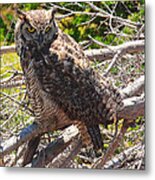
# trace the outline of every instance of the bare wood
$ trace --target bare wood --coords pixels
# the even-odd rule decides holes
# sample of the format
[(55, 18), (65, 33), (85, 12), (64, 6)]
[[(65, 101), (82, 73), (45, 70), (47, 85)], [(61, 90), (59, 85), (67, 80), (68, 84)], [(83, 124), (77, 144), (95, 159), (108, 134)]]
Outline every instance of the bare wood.
[[(1, 153), (0, 151), (0, 157), (2, 157), (7, 154), (14, 150), (27, 141), (31, 139), (39, 134), (43, 133), (43, 130), (39, 128), (36, 124), (32, 124), (23, 130), (18, 136), (14, 136), (12, 137), (4, 143), (2, 145), (3, 149)], [(144, 107), (145, 101), (143, 97), (131, 97), (133, 98), (124, 99), (123, 101), (125, 106), (124, 107), (120, 112), (117, 112), (118, 118), (120, 119), (122, 118), (127, 120), (125, 121), (130, 121), (135, 119), (139, 116), (144, 116)], [(50, 129), (51, 131), (55, 129), (55, 125), (54, 122), (51, 126), (50, 124)], [(59, 126), (62, 127), (61, 123)], [(69, 135), (68, 138), (70, 137)]]
[(127, 121), (124, 121), (124, 122), (121, 129), (119, 133), (114, 140), (110, 145), (106, 153), (104, 154), (106, 155), (104, 155), (92, 165), (92, 168), (99, 169), (103, 169), (103, 167), (107, 161), (107, 160), (111, 159), (110, 158), (113, 154), (116, 149), (124, 136), (125, 132), (126, 133), (128, 126), (128, 125)]
[(111, 47), (113, 46), (107, 45), (93, 38), (92, 36), (88, 35), (88, 37), (91, 41), (100, 46), (104, 48), (106, 48), (110, 50), (110, 51), (114, 51), (113, 50)]
[(48, 144), (48, 146), (42, 150), (40, 152), (38, 156), (32, 160), (32, 163), (27, 166), (36, 167), (44, 167), (50, 162), (60, 153), (69, 145), (72, 139), (72, 138), (77, 136), (79, 132), (77, 128), (75, 126), (71, 125), (71, 126), (65, 129), (62, 135), (52, 142)]
[(130, 41), (117, 46), (109, 46), (111, 47), (109, 48), (113, 50), (105, 49), (100, 49), (86, 50), (84, 51), (86, 55), (89, 59), (93, 61), (96, 60), (101, 61), (99, 62), (106, 60), (112, 59), (117, 51), (121, 51), (122, 53), (122, 55), (124, 55), (128, 53), (137, 53), (144, 52), (144, 40), (138, 40), (134, 41)]
[(125, 150), (119, 154), (115, 156), (110, 160), (106, 162), (106, 164), (102, 167), (105, 169), (117, 169), (121, 168), (123, 162), (125, 162), (127, 160), (132, 160), (132, 162), (134, 157), (134, 161), (136, 160), (134, 155), (131, 154), (136, 153), (138, 152), (136, 151), (140, 152), (139, 155), (140, 153), (140, 157), (137, 157), (143, 159), (144, 155), (144, 151), (145, 145), (141, 143), (139, 143), (137, 144), (136, 145), (129, 148)]
[(132, 83), (130, 84), (125, 88), (120, 91), (123, 97), (125, 98), (130, 97), (139, 93), (140, 92), (144, 92), (144, 84), (145, 78), (143, 74), (142, 76), (137, 79)]
[(31, 139), (28, 143), (26, 149), (24, 153), (23, 158), (22, 166), (24, 166), (32, 161), (33, 157), (40, 142), (41, 136), (41, 134)]
[(82, 140), (79, 138), (74, 138), (73, 140), (65, 150), (65, 151), (60, 154), (60, 156), (56, 157), (50, 165), (49, 167), (52, 168), (71, 168), (72, 164), (72, 162), (73, 158), (77, 155), (82, 147)]
[[(91, 60), (97, 59), (98, 61), (102, 61), (112, 59), (117, 51), (121, 51), (122, 53), (122, 55), (124, 55), (128, 53), (137, 53), (144, 52), (144, 40), (136, 40), (134, 41), (130, 41), (125, 43), (121, 45), (115, 46), (110, 46), (110, 49), (100, 49), (86, 50), (84, 51), (87, 57)], [(15, 46), (2, 46), (0, 50), (0, 54), (10, 53), (11, 52), (15, 52)], [(113, 50), (110, 50), (111, 49)]]
[(104, 75), (106, 76), (109, 72), (116, 62), (120, 57), (121, 55), (121, 51), (118, 51), (114, 56), (108, 67), (105, 71)]
[(131, 97), (133, 98), (128, 98), (123, 100), (124, 106), (123, 110), (122, 110), (116, 114), (118, 114), (118, 119), (125, 119), (127, 121), (135, 120), (138, 116), (144, 116), (145, 114), (145, 99), (142, 97)]
[(23, 129), (19, 135), (15, 136), (13, 136), (9, 139), (3, 143), (1, 143), (2, 149), (2, 151), (0, 151), (0, 158), (5, 156), (5, 155), (10, 153), (12, 151), (16, 149), (21, 145), (26, 142), (30, 140), (34, 137), (38, 136), (38, 135), (49, 131), (53, 131), (59, 129), (60, 129), (70, 124), (67, 123), (69, 122), (60, 122), (56, 123), (55, 119), (53, 118), (52, 125), (49, 121), (49, 124), (45, 124), (48, 126), (44, 127), (43, 124), (41, 127), (35, 123), (34, 123)]
[(15, 45), (11, 45), (13, 46), (1, 46), (0, 49), (0, 55), (8, 53), (14, 53), (15, 51)]
[(9, 139), (3, 143), (1, 143), (2, 149), (2, 151), (0, 151), (0, 158), (5, 156), (5, 155), (10, 153), (12, 151), (16, 149), (21, 145), (32, 138), (33, 137), (41, 133), (41, 129), (35, 124), (33, 124), (29, 126), (25, 128), (24, 128), (20, 134), (16, 136), (13, 136)]
[(1, 82), (0, 84), (0, 88), (3, 89), (8, 89), (16, 87), (21, 87), (19, 86), (25, 85), (25, 80), (12, 80), (9, 82)]
[(102, 16), (100, 17), (105, 16), (110, 19), (114, 19), (114, 20), (119, 22), (123, 24), (132, 28), (136, 28), (136, 27), (140, 26), (140, 24), (127, 19), (124, 19), (118, 16), (115, 16), (111, 14), (106, 11), (105, 11), (102, 9), (98, 7), (91, 2), (87, 2), (91, 8), (99, 13), (101, 13)]

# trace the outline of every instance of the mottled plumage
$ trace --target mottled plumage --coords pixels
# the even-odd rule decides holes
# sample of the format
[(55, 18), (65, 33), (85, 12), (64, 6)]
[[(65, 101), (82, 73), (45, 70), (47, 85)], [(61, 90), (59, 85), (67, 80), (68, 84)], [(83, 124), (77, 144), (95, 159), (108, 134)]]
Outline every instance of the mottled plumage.
[(121, 98), (119, 93), (106, 78), (102, 77), (88, 66), (88, 60), (80, 46), (70, 36), (63, 33), (57, 26), (54, 19), (54, 11), (36, 10), (34, 11), (24, 12), (18, 11), (19, 20), (16, 26), (15, 35), (16, 46), (17, 52), (20, 57), (21, 64), (26, 80), (26, 84), (29, 97), (36, 118), (36, 122), (43, 126), (50, 126), (51, 123), (54, 124), (56, 129), (64, 127), (71, 124), (76, 124), (80, 130), (83, 141), (88, 141), (89, 134), (90, 135), (95, 148), (98, 149), (103, 146), (98, 124), (102, 124), (106, 125), (109, 120), (113, 120), (116, 116), (116, 111), (122, 107)]

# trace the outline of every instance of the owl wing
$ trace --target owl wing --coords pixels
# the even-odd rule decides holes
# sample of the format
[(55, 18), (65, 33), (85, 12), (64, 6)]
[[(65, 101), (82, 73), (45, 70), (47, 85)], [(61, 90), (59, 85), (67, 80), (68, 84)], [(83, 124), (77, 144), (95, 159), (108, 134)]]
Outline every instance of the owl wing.
[(77, 120), (81, 121), (85, 123), (88, 129), (88, 131), (92, 139), (94, 146), (102, 146), (102, 141), (98, 124), (101, 123), (106, 125), (108, 120), (112, 117), (116, 110), (119, 103), (120, 103), (119, 96), (116, 91), (105, 79), (100, 76), (90, 68), (87, 65), (88, 60), (85, 56), (83, 52), (76, 42), (72, 42), (73, 40), (66, 36), (61, 37), (62, 33), (57, 40), (51, 46), (51, 52), (50, 56), (45, 58), (45, 63), (42, 64), (40, 68), (37, 69), (38, 73), (39, 80), (42, 86), (43, 91), (47, 93), (48, 97), (58, 105), (67, 115), (71, 120)]
[(47, 57), (45, 57), (45, 62), (41, 64), (41, 66), (36, 69), (41, 84), (43, 89), (49, 96), (53, 100), (57, 103), (59, 107), (63, 109), (70, 119), (79, 119), (87, 124), (91, 124), (102, 123), (106, 125), (107, 120), (111, 119), (113, 115), (119, 107), (121, 103), (121, 97), (119, 93), (108, 81), (86, 65), (85, 61), (89, 61), (83, 54), (83, 52), (76, 42), (73, 43), (71, 38), (64, 34), (60, 34), (57, 39), (52, 45), (50, 50), (51, 54)]
[[(70, 57), (67, 59), (59, 60), (59, 59), (52, 61), (50, 65), (49, 63), (45, 69), (45, 70), (43, 75), (39, 75), (43, 90), (47, 93), (50, 98), (67, 114), (70, 119), (75, 120), (79, 119), (79, 120), (84, 122), (89, 125), (92, 125), (101, 123), (106, 126), (108, 121), (113, 119), (115, 114), (117, 110), (121, 105), (121, 97), (118, 91), (108, 82), (103, 78), (96, 72), (90, 68), (83, 68), (74, 62), (76, 61)], [(43, 70), (44, 68), (42, 67), (38, 70)], [(51, 57), (50, 61), (52, 59), (52, 55)]]

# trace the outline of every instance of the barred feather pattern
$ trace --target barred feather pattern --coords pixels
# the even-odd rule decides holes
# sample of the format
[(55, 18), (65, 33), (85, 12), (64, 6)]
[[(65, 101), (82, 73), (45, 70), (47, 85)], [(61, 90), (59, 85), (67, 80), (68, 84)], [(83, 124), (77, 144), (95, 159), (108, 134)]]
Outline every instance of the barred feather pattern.
[[(73, 124), (77, 125), (81, 134), (84, 144), (90, 144), (90, 138), (96, 150), (103, 147), (103, 141), (100, 133), (99, 124), (107, 125), (109, 121), (113, 121), (117, 115), (115, 113), (123, 107), (121, 96), (118, 91), (110, 82), (106, 77), (103, 77), (95, 71), (89, 66), (89, 62), (82, 49), (75, 40), (68, 35), (64, 34), (57, 26), (53, 26), (58, 30), (54, 30), (55, 34), (51, 42), (46, 44), (40, 48), (36, 47), (33, 41), (26, 41), (22, 33), (22, 28), (25, 20), (21, 19), (17, 24), (15, 32), (16, 47), (18, 55), (20, 56), (21, 64), (26, 80), (27, 89), (31, 105), (34, 111), (37, 123), (44, 127), (54, 123), (55, 129), (62, 128), (68, 125)], [(36, 13), (32, 12), (35, 20), (35, 14), (40, 13), (37, 17), (42, 13), (46, 13), (37, 9)], [(29, 16), (32, 14), (29, 11)]]

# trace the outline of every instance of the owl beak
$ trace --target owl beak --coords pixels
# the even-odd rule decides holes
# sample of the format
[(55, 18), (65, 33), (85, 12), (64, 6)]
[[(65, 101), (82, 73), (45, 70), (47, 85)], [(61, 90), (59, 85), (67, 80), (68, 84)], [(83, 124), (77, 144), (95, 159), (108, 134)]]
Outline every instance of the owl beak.
[(43, 35), (40, 33), (38, 37), (38, 41), (40, 45), (43, 43)]

